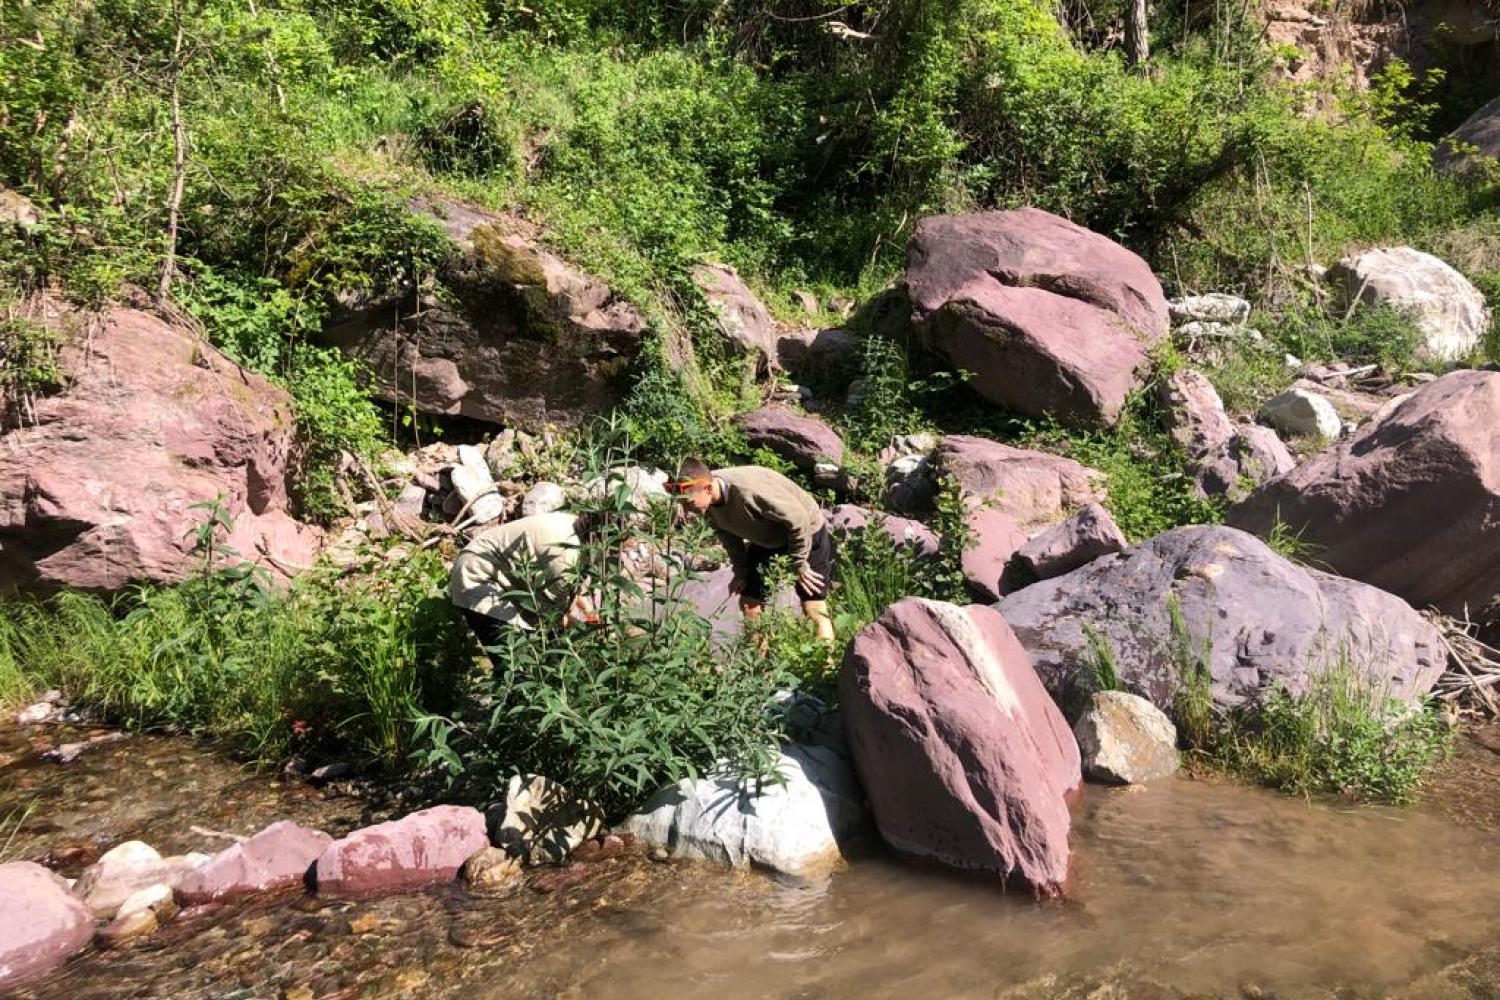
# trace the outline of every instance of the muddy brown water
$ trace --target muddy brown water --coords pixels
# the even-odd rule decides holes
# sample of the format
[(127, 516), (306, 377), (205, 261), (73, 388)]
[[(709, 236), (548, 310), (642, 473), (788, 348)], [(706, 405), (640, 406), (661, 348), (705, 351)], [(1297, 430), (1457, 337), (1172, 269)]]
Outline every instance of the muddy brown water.
[[(1500, 740), (1467, 736), (1421, 806), (1400, 810), (1309, 803), (1224, 782), (1178, 779), (1136, 790), (1089, 789), (1074, 811), (1075, 886), (1069, 903), (1050, 906), (874, 855), (820, 885), (793, 885), (759, 874), (627, 856), (575, 868), (559, 889), (555, 873), (496, 896), (471, 895), (456, 887), (363, 902), (327, 902), (293, 895), (227, 908), (175, 924), (127, 952), (89, 951), (17, 996), (29, 998), (441, 998), (884, 997), (1500, 997), (1500, 766)], [(10, 849), (24, 857), (78, 844), (101, 848), (136, 837), (167, 851), (218, 850), (225, 843), (191, 828), (247, 834), (282, 816), (340, 833), (373, 817), (360, 801), (249, 773), (184, 741), (141, 737), (98, 748), (68, 766), (38, 762), (39, 736), (0, 731), (0, 818), (19, 806), (34, 806)]]

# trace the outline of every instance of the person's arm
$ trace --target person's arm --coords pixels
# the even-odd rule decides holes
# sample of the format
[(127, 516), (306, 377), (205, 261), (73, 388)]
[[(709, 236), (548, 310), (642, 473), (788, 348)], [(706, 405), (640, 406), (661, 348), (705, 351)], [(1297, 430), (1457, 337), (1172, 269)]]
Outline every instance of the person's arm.
[(804, 511), (763, 496), (758, 505), (761, 516), (781, 524), (785, 529), (788, 537), (787, 552), (798, 572), (808, 566), (815, 528)]

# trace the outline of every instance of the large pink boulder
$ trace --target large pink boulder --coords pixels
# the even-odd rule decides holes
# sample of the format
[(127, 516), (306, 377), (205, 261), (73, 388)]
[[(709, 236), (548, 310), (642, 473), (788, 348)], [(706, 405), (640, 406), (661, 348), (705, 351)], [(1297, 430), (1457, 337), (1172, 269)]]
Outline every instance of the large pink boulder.
[(824, 422), (816, 418), (799, 414), (782, 407), (768, 406), (737, 416), (736, 422), (751, 447), (763, 447), (805, 472), (811, 472), (821, 462), (841, 463), (844, 453), (844, 443), (837, 433)]
[(718, 328), (733, 352), (757, 359), (757, 365), (777, 360), (780, 340), (779, 328), (769, 311), (744, 282), (732, 266), (718, 264), (699, 264), (690, 269), (690, 278), (698, 288), (717, 320)]
[(288, 490), (298, 471), (294, 456), (295, 421), (288, 393), (231, 362), (192, 332), (135, 309), (115, 308), (95, 318), (50, 305), (45, 322), (62, 336), (61, 366), (68, 378), (64, 390), (37, 400), (35, 419), (0, 434), (0, 590), (76, 588), (111, 592), (132, 583), (175, 581), (202, 565), (193, 548), (193, 529), (207, 519), (206, 511), (192, 508), (220, 497), (235, 527), (227, 542), (244, 561), (260, 563), (275, 575), (289, 575), (310, 564), (316, 556), (320, 533), (293, 520)]
[(999, 510), (983, 508), (968, 513), (965, 523), (970, 535), (969, 542), (961, 556), (961, 568), (970, 590), (976, 599), (990, 602), (997, 601), (1014, 586), (1013, 574), (1007, 571), (1011, 560), (1027, 541), (1027, 536), (1008, 515)]
[(988, 506), (1009, 516), (1023, 529), (1029, 530), (1063, 521), (1073, 510), (1104, 498), (1104, 474), (1066, 458), (1007, 445), (979, 437), (952, 435), (943, 438), (933, 459), (939, 476), (956, 483), (969, 506)]
[(334, 841), (323, 832), (304, 828), (291, 821), (283, 820), (269, 826), (252, 836), (225, 849), (177, 884), (175, 891), (178, 899), (184, 906), (218, 901), (299, 884), (313, 864)]
[(1385, 414), (1364, 424), (1350, 437), (1261, 488), (1230, 511), (1229, 523), (1266, 537), (1279, 523), (1307, 547), (1318, 564), (1396, 594), (1417, 607), (1435, 606), (1448, 613), (1479, 615), (1500, 596), (1500, 385), (1500, 372), (1470, 370), (1450, 373), (1421, 388)]
[(1184, 368), (1170, 375), (1160, 384), (1159, 393), (1164, 404), (1166, 428), (1182, 449), (1200, 495), (1205, 497), (1226, 495), (1236, 499), (1253, 487), (1292, 470), (1296, 461), (1272, 428), (1230, 421), (1217, 391), (1207, 377), (1196, 371)]
[(906, 546), (923, 556), (935, 556), (941, 548), (941, 540), (931, 528), (919, 521), (885, 513), (874, 513), (863, 507), (852, 504), (842, 504), (834, 506), (828, 517), (829, 528), (838, 532), (850, 532), (862, 530), (875, 523), (899, 545)]
[(1068, 874), (1070, 822), (1066, 798), (1081, 782), (1080, 759), (1075, 739), (1004, 619), (993, 608), (907, 598), (892, 606), (852, 640), (839, 674), (839, 690), (850, 747), (883, 838), (897, 850), (956, 868), (985, 872), (1029, 885), (1039, 896), (1061, 895)]
[(547, 250), (538, 228), (517, 216), (492, 213), (460, 202), (440, 199), (415, 203), (415, 214), (441, 227), (448, 240), (440, 271), (445, 294), (415, 289), (407, 281), (341, 297), (341, 312), (322, 334), (323, 340), (364, 362), (373, 376), (372, 390), (382, 398), (429, 413), (455, 415), (538, 431), (548, 424), (575, 425), (620, 403), (631, 385), (630, 368), (644, 341), (645, 325), (637, 310), (601, 281)]
[(400, 819), (359, 829), (330, 844), (316, 861), (316, 890), (321, 894), (339, 897), (363, 897), (382, 893), (412, 889), (453, 880), (465, 861), (479, 849), (489, 846), (484, 815), (472, 808), (444, 804), (414, 813)]
[(1167, 304), (1159, 282), (1143, 259), (1108, 238), (1039, 209), (928, 217), (919, 222), (908, 247), (906, 276), (915, 327), (923, 342), (955, 367), (975, 373), (972, 387), (990, 402), (1029, 416), (1052, 416), (1074, 424), (1113, 424), (1149, 362), (1149, 349), (1167, 336), (1169, 325)]
[(1067, 573), (1103, 556), (1123, 551), (1129, 546), (1126, 538), (1106, 508), (1096, 503), (1086, 506), (1066, 521), (1042, 532), (1025, 542), (1016, 553), (1017, 564), (1033, 579), (1047, 579)]
[(11, 989), (42, 976), (88, 945), (94, 935), (94, 918), (88, 908), (70, 892), (66, 882), (42, 866), (29, 862), (0, 863), (0, 991)]

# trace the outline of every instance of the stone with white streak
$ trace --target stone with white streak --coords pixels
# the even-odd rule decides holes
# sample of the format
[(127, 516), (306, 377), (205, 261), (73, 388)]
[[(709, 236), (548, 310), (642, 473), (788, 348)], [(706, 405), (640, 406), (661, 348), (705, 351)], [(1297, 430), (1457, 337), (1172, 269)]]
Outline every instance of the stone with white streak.
[(1091, 781), (1108, 784), (1135, 784), (1167, 777), (1176, 772), (1180, 764), (1175, 726), (1165, 714), (1148, 700), (1122, 691), (1100, 691), (1093, 695), (1088, 708), (1075, 725), (1074, 731), (1079, 747), (1084, 775)]
[(851, 767), (842, 754), (827, 746), (795, 745), (784, 749), (776, 767), (785, 783), (762, 782), (757, 788), (726, 772), (683, 781), (662, 790), (619, 826), (619, 832), (633, 834), (642, 845), (665, 849), (672, 857), (723, 861), (738, 867), (756, 866), (803, 878), (817, 878), (842, 865), (847, 845), (864, 831), (869, 821)]
[(1346, 296), (1371, 304), (1384, 304), (1412, 316), (1423, 336), (1417, 355), (1425, 361), (1440, 363), (1460, 361), (1479, 345), (1490, 326), (1491, 318), (1482, 293), (1460, 273), (1438, 257), (1407, 247), (1374, 248), (1344, 258), (1328, 271), (1327, 280), (1341, 287)]

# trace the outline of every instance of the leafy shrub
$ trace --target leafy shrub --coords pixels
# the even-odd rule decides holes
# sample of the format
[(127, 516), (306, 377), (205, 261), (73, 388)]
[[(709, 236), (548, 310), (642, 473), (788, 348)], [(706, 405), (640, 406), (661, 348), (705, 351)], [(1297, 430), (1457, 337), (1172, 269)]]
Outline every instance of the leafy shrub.
[(343, 451), (371, 464), (389, 439), (379, 413), (364, 392), (362, 372), (358, 363), (342, 357), (335, 351), (300, 345), (293, 352), (294, 361), (289, 384), (297, 411), (299, 439), (303, 450), (302, 472), (295, 487), (304, 514), (324, 523), (348, 512), (337, 487), (337, 477)]

